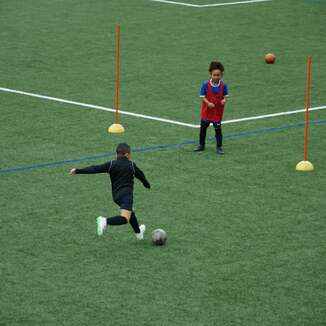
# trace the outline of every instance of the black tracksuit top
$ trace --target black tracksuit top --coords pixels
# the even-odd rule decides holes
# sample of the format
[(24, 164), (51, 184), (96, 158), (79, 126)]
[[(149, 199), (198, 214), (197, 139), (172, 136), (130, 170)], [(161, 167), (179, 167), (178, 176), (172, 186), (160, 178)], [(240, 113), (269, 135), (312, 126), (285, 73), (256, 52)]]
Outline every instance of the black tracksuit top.
[(144, 187), (149, 188), (151, 187), (144, 174), (136, 165), (135, 163), (129, 160), (125, 157), (107, 162), (101, 165), (95, 165), (80, 169), (76, 169), (76, 174), (85, 174), (104, 173), (108, 173), (110, 176), (112, 188), (112, 195), (114, 200), (118, 199), (125, 195), (133, 194), (134, 180), (134, 176), (138, 179), (143, 183)]

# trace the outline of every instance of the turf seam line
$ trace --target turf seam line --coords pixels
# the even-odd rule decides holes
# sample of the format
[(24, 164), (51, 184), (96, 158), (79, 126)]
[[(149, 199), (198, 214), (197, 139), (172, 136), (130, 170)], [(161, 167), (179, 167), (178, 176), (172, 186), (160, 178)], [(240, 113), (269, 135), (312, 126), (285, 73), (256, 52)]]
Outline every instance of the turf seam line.
[[(54, 97), (33, 93), (12, 89), (8, 88), (0, 87), (0, 91), (21, 95), (62, 103), (69, 104), (77, 106), (84, 108), (89, 108), (115, 113), (115, 109), (110, 108), (102, 106), (85, 103)], [(305, 109), (296, 109), (294, 110), (267, 114), (263, 115), (247, 117), (234, 119), (223, 121), (223, 124), (230, 124), (239, 122), (256, 120), (274, 117), (280, 116), (284, 116), (294, 114), (305, 112)], [(119, 110), (119, 113), (123, 115), (127, 115), (140, 118), (178, 125), (193, 128), (199, 128), (201, 125), (197, 125), (174, 120), (141, 114), (127, 111)], [(326, 104), (321, 106), (315, 107), (310, 108), (309, 111), (313, 111), (322, 110), (326, 109)]]
[[(53, 162), (35, 164), (31, 165), (12, 167), (13, 168), (0, 169), (0, 175), (3, 174), (16, 173), (14, 172), (34, 170), (43, 168), (54, 167), (68, 164), (73, 163), (79, 163), (79, 162), (95, 160), (102, 158), (106, 158), (115, 157), (116, 153), (107, 153), (105, 154), (100, 154), (92, 156), (88, 156), (76, 159), (71, 159)], [(285, 130), (297, 128), (304, 127), (305, 123), (298, 123), (277, 127), (263, 128), (252, 130), (242, 132), (234, 134), (228, 134), (223, 137), (229, 139), (235, 139), (243, 137), (252, 136), (267, 133), (284, 131)], [(197, 141), (191, 140), (186, 140), (177, 143), (171, 144), (167, 144), (155, 145), (142, 148), (137, 148), (133, 149), (133, 153), (141, 153), (157, 151), (165, 149), (176, 148), (197, 143)], [(313, 121), (310, 121), (310, 124), (315, 125), (326, 124), (326, 120), (317, 120)], [(214, 140), (214, 137), (210, 137), (209, 140)]]

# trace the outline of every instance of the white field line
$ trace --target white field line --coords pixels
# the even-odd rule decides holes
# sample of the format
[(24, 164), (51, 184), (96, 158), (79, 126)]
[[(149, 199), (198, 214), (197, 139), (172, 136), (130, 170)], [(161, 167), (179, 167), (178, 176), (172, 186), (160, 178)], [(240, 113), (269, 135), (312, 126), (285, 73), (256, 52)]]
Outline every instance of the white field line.
[(249, 0), (232, 2), (224, 3), (203, 4), (202, 5), (198, 4), (193, 4), (181, 2), (172, 1), (168, 0), (151, 0), (149, 1), (156, 2), (164, 3), (168, 4), (185, 6), (197, 8), (217, 7), (222, 6), (238, 5), (247, 4), (257, 3), (264, 2), (273, 1), (271, 0)]
[[(0, 87), (0, 91), (22, 95), (41, 99), (51, 101), (68, 104), (75, 105), (79, 107), (88, 108), (105, 111), (111, 112), (115, 112), (115, 109), (110, 108), (91, 104), (84, 103), (53, 97), (22, 91), (6, 88)], [(305, 109), (298, 109), (289, 111), (273, 113), (264, 115), (254, 116), (242, 118), (223, 121), (223, 124), (229, 124), (241, 122), (248, 121), (258, 120), (268, 118), (291, 115), (299, 113), (305, 112)], [(186, 123), (174, 120), (168, 119), (152, 116), (142, 114), (119, 110), (120, 114), (151, 120), (177, 125), (193, 128), (198, 128), (201, 126), (193, 124)], [(308, 110), (313, 111), (322, 110), (326, 109), (326, 105), (323, 106), (313, 107)]]
[[(291, 115), (304, 112), (307, 110), (305, 109), (296, 109), (298, 110), (294, 110), (282, 112), (273, 113), (264, 115), (248, 117), (244, 118), (235, 119), (224, 121), (223, 120), (223, 124), (228, 124), (240, 122), (257, 120), (262, 119), (270, 118), (274, 117)], [(326, 109), (326, 105), (322, 106), (321, 106), (309, 108), (309, 111), (315, 111), (322, 110)]]
[[(92, 108), (98, 110), (106, 111), (111, 112), (115, 112), (116, 110), (112, 108), (90, 104), (73, 101), (60, 98), (53, 97), (27, 92), (6, 88), (0, 87), (0, 91), (18, 94), (42, 99), (56, 102), (70, 104), (86, 108)], [(158, 121), (172, 124), (195, 128), (197, 128), (197, 125), (191, 124), (186, 123), (173, 120), (156, 117), (147, 115), (141, 114), (120, 110), (119, 109), (119, 114), (132, 116), (135, 117)]]
[(250, 4), (264, 2), (268, 2), (273, 0), (247, 0), (245, 1), (241, 1), (226, 3), (220, 3), (210, 4), (200, 5), (200, 8), (214, 7), (223, 6), (235, 5)]
[(151, 0), (149, 1), (156, 2), (164, 3), (168, 4), (179, 5), (183, 6), (194, 7), (199, 8), (200, 6), (200, 5), (185, 3), (172, 1), (164, 0)]

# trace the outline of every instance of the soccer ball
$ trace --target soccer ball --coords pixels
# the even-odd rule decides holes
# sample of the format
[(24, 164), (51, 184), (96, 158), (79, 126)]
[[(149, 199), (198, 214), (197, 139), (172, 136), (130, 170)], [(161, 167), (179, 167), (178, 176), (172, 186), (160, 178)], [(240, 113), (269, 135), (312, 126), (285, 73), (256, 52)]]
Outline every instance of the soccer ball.
[(276, 59), (276, 57), (274, 53), (269, 53), (265, 55), (265, 62), (268, 64), (274, 64)]
[(167, 239), (167, 235), (165, 231), (162, 229), (157, 229), (152, 232), (152, 242), (154, 245), (161, 246), (165, 244)]

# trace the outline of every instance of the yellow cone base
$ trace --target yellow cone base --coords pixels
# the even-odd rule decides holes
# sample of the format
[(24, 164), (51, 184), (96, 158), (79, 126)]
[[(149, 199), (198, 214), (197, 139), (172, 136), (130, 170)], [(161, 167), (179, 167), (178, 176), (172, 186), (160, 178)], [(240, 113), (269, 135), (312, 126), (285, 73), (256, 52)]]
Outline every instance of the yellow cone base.
[(108, 132), (111, 133), (123, 133), (125, 132), (125, 128), (120, 124), (113, 124), (108, 128)]
[(314, 167), (312, 163), (308, 161), (303, 161), (299, 162), (296, 166), (296, 170), (298, 171), (305, 172), (310, 172), (314, 170)]

